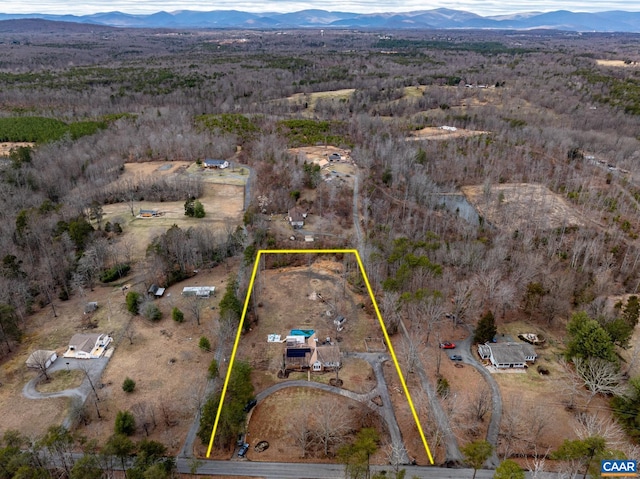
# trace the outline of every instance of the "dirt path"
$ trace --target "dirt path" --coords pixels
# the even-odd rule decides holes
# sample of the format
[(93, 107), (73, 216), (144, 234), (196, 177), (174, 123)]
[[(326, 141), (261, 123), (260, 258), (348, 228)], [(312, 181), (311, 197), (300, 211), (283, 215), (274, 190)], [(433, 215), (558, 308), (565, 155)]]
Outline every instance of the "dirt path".
[(363, 237), (360, 225), (360, 218), (358, 204), (358, 192), (359, 188), (358, 175), (354, 175), (353, 200), (353, 213), (354, 229), (356, 233), (356, 244), (355, 246), (358, 251), (362, 253), (362, 239)]
[[(449, 467), (457, 467), (464, 463), (464, 459), (459, 447), (458, 443), (449, 421), (448, 417), (444, 411), (440, 402), (428, 378), (421, 360), (416, 362), (415, 371), (419, 378), (423, 389), (427, 397), (436, 423), (442, 434), (445, 450), (445, 459), (444, 463)], [(402, 320), (400, 320), (400, 325), (404, 335), (408, 340), (412, 340)]]

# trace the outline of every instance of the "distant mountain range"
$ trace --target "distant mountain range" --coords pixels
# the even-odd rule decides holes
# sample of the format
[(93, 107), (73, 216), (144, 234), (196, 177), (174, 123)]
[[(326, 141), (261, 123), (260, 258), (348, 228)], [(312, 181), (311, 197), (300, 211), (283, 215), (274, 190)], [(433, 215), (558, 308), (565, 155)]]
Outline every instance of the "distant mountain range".
[(482, 16), (464, 11), (441, 8), (437, 9), (398, 13), (393, 12), (365, 14), (319, 10), (306, 10), (290, 13), (253, 13), (231, 10), (159, 12), (146, 15), (136, 15), (119, 12), (109, 12), (78, 16), (72, 15), (30, 14), (0, 14), (0, 21), (32, 18), (126, 28), (172, 28), (177, 29), (200, 28), (267, 29), (313, 28), (328, 29), (332, 28), (373, 29), (499, 29), (515, 30), (546, 29), (581, 32), (640, 32), (640, 12), (612, 11), (593, 13), (579, 13), (562, 10), (544, 13), (536, 12), (494, 16)]

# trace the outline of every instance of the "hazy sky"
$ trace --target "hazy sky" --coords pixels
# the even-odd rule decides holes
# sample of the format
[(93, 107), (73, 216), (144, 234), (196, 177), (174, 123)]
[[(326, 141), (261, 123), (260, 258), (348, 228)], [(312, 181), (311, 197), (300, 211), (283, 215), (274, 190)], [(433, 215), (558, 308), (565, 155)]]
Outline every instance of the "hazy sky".
[(0, 0), (0, 13), (34, 13), (73, 14), (80, 15), (100, 12), (117, 11), (134, 14), (143, 13), (152, 13), (160, 11), (193, 10), (206, 11), (222, 9), (227, 10), (233, 9), (254, 12), (288, 12), (316, 8), (326, 10), (368, 13), (381, 12), (403, 12), (417, 10), (426, 10), (443, 7), (469, 11), (483, 16), (534, 11), (550, 11), (563, 9), (578, 12), (593, 12), (609, 10), (617, 10), (640, 11), (640, 2), (636, 0), (614, 0), (610, 1), (590, 0), (559, 0), (555, 2), (547, 0), (519, 0), (512, 2), (501, 0), (460, 0), (456, 2), (441, 0), (422, 1), (418, 0), (330, 0), (303, 2), (292, 0), (264, 0), (258, 2), (247, 0), (131, 0)]

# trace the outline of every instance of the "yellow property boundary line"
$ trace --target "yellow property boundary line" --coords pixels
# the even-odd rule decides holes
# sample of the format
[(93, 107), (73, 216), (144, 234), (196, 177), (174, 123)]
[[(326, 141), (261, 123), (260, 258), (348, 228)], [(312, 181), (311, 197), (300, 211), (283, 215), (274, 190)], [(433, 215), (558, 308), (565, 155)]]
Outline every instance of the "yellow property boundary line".
[(431, 465), (434, 464), (433, 456), (428, 445), (413, 402), (404, 378), (395, 352), (392, 345), (368, 278), (365, 271), (359, 252), (355, 249), (286, 249), (284, 250), (259, 250), (256, 257), (247, 293), (245, 298), (244, 305), (231, 355), (227, 372), (222, 390), (219, 404), (207, 451), (206, 458), (210, 457), (215, 435), (218, 425), (228, 385), (243, 327), (251, 295), (259, 266), (262, 254), (354, 254), (364, 280), (373, 305), (388, 348), (400, 380), (423, 444)]

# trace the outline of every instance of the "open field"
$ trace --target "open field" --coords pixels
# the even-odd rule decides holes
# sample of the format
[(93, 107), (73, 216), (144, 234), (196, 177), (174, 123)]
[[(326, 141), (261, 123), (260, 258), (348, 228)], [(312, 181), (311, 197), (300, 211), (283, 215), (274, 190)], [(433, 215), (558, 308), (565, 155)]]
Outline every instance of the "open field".
[(288, 102), (299, 104), (306, 104), (311, 113), (316, 108), (318, 101), (346, 101), (354, 93), (355, 89), (351, 88), (347, 89), (343, 89), (330, 91), (324, 91), (309, 93), (297, 93), (287, 98)]
[(636, 68), (639, 66), (637, 62), (628, 62), (624, 60), (613, 60), (597, 59), (596, 64), (600, 66), (612, 67), (625, 68)]
[[(336, 416), (340, 416), (351, 425), (348, 429), (357, 428), (365, 412), (359, 402), (344, 397), (304, 388), (293, 388), (280, 391), (270, 396), (252, 411), (247, 434), (247, 440), (251, 445), (247, 457), (250, 461), (275, 461), (279, 462), (285, 459), (289, 462), (300, 462), (306, 460), (317, 462), (334, 462), (334, 457), (323, 458), (322, 454), (307, 454), (303, 458), (300, 446), (296, 442), (296, 425), (305, 422), (305, 416), (315, 417), (326, 412)], [(269, 442), (269, 448), (262, 452), (255, 452), (254, 447), (260, 440)], [(372, 463), (384, 463), (384, 454), (380, 453), (371, 458)], [(382, 444), (387, 443), (387, 438), (380, 424), (375, 423), (380, 433)]]
[[(314, 329), (320, 341), (328, 336), (340, 346), (341, 351), (365, 351), (364, 338), (368, 336), (381, 336), (376, 319), (369, 317), (358, 305), (365, 299), (352, 293), (348, 285), (344, 285), (339, 272), (343, 271), (343, 264), (326, 260), (321, 260), (308, 267), (289, 267), (278, 270), (268, 270), (260, 272), (256, 280), (254, 292), (256, 304), (261, 305), (257, 308), (258, 322), (241, 340), (237, 358), (249, 360), (253, 367), (265, 378), (260, 385), (263, 389), (277, 381), (276, 374), (279, 370), (282, 359), (282, 343), (267, 343), (267, 335), (272, 334), (280, 334), (283, 339), (291, 329)], [(339, 315), (346, 316), (347, 323), (343, 332), (337, 332), (332, 320)], [(350, 385), (345, 383), (344, 387), (350, 390)], [(317, 295), (321, 296), (325, 301), (318, 299)], [(269, 383), (267, 377), (271, 378)]]
[(458, 138), (462, 138), (476, 136), (491, 133), (487, 131), (482, 131), (468, 130), (460, 128), (456, 128), (455, 130), (447, 129), (440, 127), (426, 127), (419, 130), (411, 132), (411, 136), (406, 139), (410, 141), (433, 140), (446, 140)]
[(565, 200), (542, 185), (530, 184), (499, 184), (490, 186), (490, 194), (486, 194), (484, 186), (463, 186), (462, 191), (468, 200), (476, 209), (479, 215), (495, 227), (512, 231), (524, 228), (533, 220), (537, 221), (541, 228), (546, 230), (554, 228), (585, 225), (585, 220)]
[[(203, 204), (206, 214), (205, 218), (190, 218), (184, 215), (184, 201), (162, 202), (136, 201), (133, 206), (136, 216), (132, 217), (130, 203), (117, 203), (103, 206), (104, 215), (103, 222), (120, 222), (124, 232), (118, 241), (129, 244), (133, 258), (143, 258), (147, 247), (155, 237), (163, 233), (175, 223), (182, 228), (201, 226), (212, 228), (224, 235), (229, 228), (233, 230), (241, 221), (244, 204), (244, 189), (243, 185), (217, 183), (217, 172), (226, 170), (215, 170), (215, 172), (204, 172), (203, 194), (198, 200)], [(182, 172), (192, 163), (189, 162), (150, 162), (125, 164), (125, 173), (119, 181), (134, 180), (143, 176), (154, 174), (167, 175)], [(139, 217), (138, 212), (142, 209), (159, 211), (159, 216), (148, 218)]]
[(4, 156), (8, 156), (11, 150), (15, 148), (22, 147), (33, 147), (35, 143), (25, 142), (0, 142), (0, 157)]

